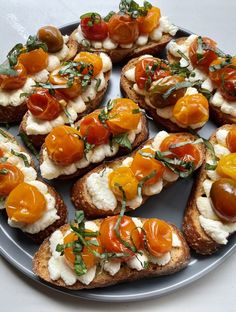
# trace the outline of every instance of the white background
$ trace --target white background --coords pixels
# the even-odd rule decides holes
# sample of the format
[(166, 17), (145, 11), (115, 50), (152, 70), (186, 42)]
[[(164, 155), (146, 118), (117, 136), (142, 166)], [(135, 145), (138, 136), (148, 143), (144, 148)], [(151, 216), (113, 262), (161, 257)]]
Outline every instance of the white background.
[[(83, 301), (57, 293), (30, 280), (18, 272), (0, 257), (0, 310), (4, 312), (17, 309), (17, 312), (72, 311), (155, 311), (176, 312), (180, 311), (215, 312), (231, 312), (236, 311), (236, 265), (236, 254), (234, 254), (222, 265), (206, 276), (185, 288), (164, 297), (141, 302), (125, 303), (103, 303)], [(0, 61), (4, 60), (6, 54), (15, 43), (24, 41), (30, 34), (34, 34), (40, 26), (48, 24), (61, 25), (76, 21), (82, 13), (80, 9), (82, 1), (88, 11), (106, 12), (116, 8), (119, 0), (57, 0), (52, 1), (46, 0), (35, 1), (31, 0), (0, 0)], [(159, 0), (151, 3), (160, 7), (164, 16), (168, 15), (174, 23), (199, 34), (206, 35), (216, 40), (220, 48), (231, 54), (235, 54), (236, 50), (235, 32), (236, 28), (236, 0), (207, 0), (203, 1), (189, 0)]]

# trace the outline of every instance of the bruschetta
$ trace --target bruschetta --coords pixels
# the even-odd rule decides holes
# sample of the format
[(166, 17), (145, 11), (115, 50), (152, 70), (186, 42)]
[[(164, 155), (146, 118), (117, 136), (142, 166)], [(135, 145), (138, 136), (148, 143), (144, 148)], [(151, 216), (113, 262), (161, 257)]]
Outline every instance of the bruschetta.
[(209, 255), (214, 253), (221, 247), (227, 244), (230, 236), (236, 231), (236, 184), (235, 180), (236, 176), (235, 168), (236, 154), (236, 125), (224, 125), (218, 129), (211, 137), (209, 141), (213, 147), (212, 151), (208, 149), (206, 152), (206, 157), (195, 182), (188, 202), (184, 217), (183, 228), (184, 234), (189, 245), (198, 253), (205, 255)]
[(54, 232), (48, 239), (43, 242), (33, 259), (33, 271), (39, 278), (53, 285), (73, 290), (88, 289), (108, 286), (127, 281), (132, 281), (146, 277), (155, 277), (172, 274), (183, 269), (188, 265), (190, 258), (189, 249), (180, 231), (173, 225), (161, 220), (153, 218), (152, 219), (134, 218), (126, 216), (116, 216), (90, 221), (84, 221), (82, 213), (79, 213), (76, 220), (70, 225), (65, 225)]
[(77, 209), (82, 209), (88, 218), (104, 217), (110, 215), (115, 215), (120, 213), (124, 200), (125, 202), (127, 211), (131, 211), (141, 206), (149, 197), (160, 193), (163, 188), (177, 180), (180, 177), (187, 177), (195, 170), (201, 166), (204, 156), (204, 145), (200, 141), (196, 141), (196, 137), (188, 133), (169, 134), (165, 131), (161, 131), (154, 138), (147, 141), (139, 148), (130, 155), (103, 164), (97, 167), (85, 175), (74, 184), (71, 195), (72, 201)]
[(24, 45), (20, 43), (16, 44), (7, 55), (7, 60), (4, 64), (0, 66), (0, 123), (9, 123), (20, 122), (27, 109), (26, 100), (28, 96), (32, 91), (36, 83), (45, 83), (48, 79), (49, 73), (59, 66), (61, 61), (64, 61), (74, 57), (77, 51), (77, 42), (71, 39), (67, 36), (62, 36), (61, 32), (56, 27), (50, 26), (46, 26), (39, 29), (37, 36), (29, 36), (25, 44)]
[(207, 88), (211, 91), (214, 91), (212, 96), (209, 100), (210, 118), (219, 126), (226, 124), (231, 124), (236, 122), (236, 67), (236, 58), (224, 53), (217, 48), (216, 42), (209, 38), (193, 35), (186, 38), (179, 38), (174, 41), (171, 41), (168, 46), (168, 60), (173, 63), (179, 62), (181, 67), (186, 67), (193, 70), (194, 75), (191, 79), (193, 80), (200, 79), (204, 80), (203, 87)]
[(158, 59), (150, 55), (146, 55), (130, 60), (122, 69), (120, 84), (122, 93), (127, 97), (137, 102), (140, 106), (146, 110), (147, 114), (151, 116), (156, 124), (161, 126), (172, 132), (177, 132), (186, 130), (187, 128), (198, 129), (204, 126), (209, 117), (209, 106), (207, 96), (209, 95), (207, 90), (202, 89), (202, 80), (194, 81), (190, 81), (191, 73), (188, 69), (185, 71), (170, 64), (165, 60)]
[(148, 53), (151, 54), (155, 54), (163, 49), (176, 33), (178, 28), (170, 22), (166, 16), (161, 16), (160, 9), (145, 1), (142, 7), (134, 1), (121, 0), (119, 7), (119, 12), (116, 13), (112, 11), (106, 17), (102, 18), (98, 13), (92, 12), (84, 14), (80, 17), (80, 23), (77, 29), (73, 31), (70, 37), (73, 40), (77, 41), (79, 50), (87, 50), (95, 52), (100, 51), (107, 53), (111, 58), (113, 63), (119, 62), (125, 59), (134, 57)]
[(0, 209), (5, 209), (8, 219), (8, 224), (12, 227), (20, 229), (36, 243), (40, 243), (56, 229), (65, 223), (67, 219), (67, 209), (62, 199), (53, 187), (37, 179), (37, 173), (31, 158), (21, 146), (17, 142), (13, 136), (0, 128)]
[(54, 127), (65, 124), (72, 125), (85, 115), (96, 109), (102, 101), (108, 87), (109, 79), (111, 73), (112, 65), (110, 58), (104, 53), (79, 52), (72, 61), (65, 62), (49, 74), (49, 83), (40, 85), (41, 87), (34, 90), (27, 100), (27, 105), (28, 111), (23, 118), (20, 128), (20, 132), (36, 147), (40, 147), (44, 142), (47, 135)]

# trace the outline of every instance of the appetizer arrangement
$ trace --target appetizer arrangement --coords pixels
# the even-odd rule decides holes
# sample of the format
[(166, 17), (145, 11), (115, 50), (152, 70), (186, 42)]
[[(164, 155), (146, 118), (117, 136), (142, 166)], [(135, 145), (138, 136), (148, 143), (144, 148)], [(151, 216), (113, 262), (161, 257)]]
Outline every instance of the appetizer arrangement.
[[(216, 42), (208, 38), (195, 35), (171, 40), (179, 29), (160, 13), (160, 9), (145, 1), (142, 6), (131, 0), (121, 0), (118, 12), (110, 12), (105, 18), (95, 12), (86, 13), (81, 16), (79, 26), (68, 36), (64, 36), (55, 26), (46, 26), (39, 29), (36, 36), (30, 36), (25, 44), (18, 43), (8, 54), (6, 62), (0, 66), (0, 123), (18, 123), (21, 137), (26, 146), (37, 154), (35, 147), (40, 149), (38, 160), (42, 180), (39, 180), (32, 158), (10, 133), (0, 128), (0, 209), (5, 209), (9, 226), (20, 229), (36, 243), (42, 243), (33, 258), (33, 272), (43, 280), (54, 285), (74, 290), (102, 287), (151, 276), (169, 275), (184, 269), (190, 261), (189, 246), (201, 255), (211, 255), (228, 242), (229, 238), (236, 230), (236, 109), (236, 58), (222, 52), (217, 47)], [(125, 213), (139, 208), (149, 197), (159, 194), (163, 189), (181, 178), (188, 178), (193, 172), (196, 179), (184, 214), (183, 235), (174, 225), (156, 218), (129, 217)], [(43, 180), (70, 180), (75, 177), (70, 196), (76, 210), (75, 219), (68, 225), (66, 206), (57, 191)], [(103, 100), (107, 90), (113, 64), (130, 58), (121, 71), (120, 86), (125, 98), (110, 99), (106, 105)], [(201, 138), (196, 132), (206, 124), (210, 117), (221, 126), (208, 140)], [(154, 138), (149, 138), (148, 116), (154, 120), (155, 124), (166, 129), (155, 133)], [(167, 60), (158, 58), (157, 53), (167, 47)], [(157, 200), (157, 217), (160, 205)]]

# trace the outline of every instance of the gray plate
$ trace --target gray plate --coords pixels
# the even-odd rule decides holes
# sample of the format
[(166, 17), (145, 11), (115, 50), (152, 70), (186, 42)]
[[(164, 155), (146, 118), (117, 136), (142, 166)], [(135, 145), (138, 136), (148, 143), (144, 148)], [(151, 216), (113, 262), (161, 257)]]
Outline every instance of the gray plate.
[[(7, 224), (7, 220), (5, 212), (1, 212), (0, 225), (0, 238), (1, 246), (0, 253), (14, 266), (24, 274), (36, 281), (53, 289), (82, 299), (112, 302), (119, 301), (134, 301), (160, 296), (174, 291), (194, 281), (203, 276), (215, 268), (236, 250), (236, 235), (232, 236), (228, 244), (219, 251), (210, 257), (201, 257), (192, 252), (191, 262), (186, 269), (174, 275), (170, 276), (140, 280), (130, 283), (126, 283), (106, 288), (80, 291), (72, 291), (57, 288), (43, 282), (36, 277), (32, 271), (32, 258), (37, 249), (37, 245), (33, 243), (20, 231), (10, 228)], [(184, 210), (192, 185), (192, 178), (180, 180), (170, 187), (164, 190), (158, 195), (151, 198), (140, 208), (129, 215), (143, 217), (157, 217), (171, 222), (181, 228)], [(74, 215), (74, 208), (71, 203), (69, 195), (71, 186), (74, 181), (67, 181), (65, 182), (56, 182), (52, 183), (63, 197), (69, 210), (69, 219), (72, 219)], [(103, 103), (106, 103), (108, 99), (113, 98), (120, 97), (120, 92), (119, 83), (121, 66), (114, 66), (110, 86)], [(216, 127), (209, 121), (206, 126), (199, 132), (207, 139)], [(75, 29), (78, 24), (76, 23), (65, 26), (61, 28), (63, 34), (69, 34)], [(151, 137), (159, 130), (150, 120), (149, 124)], [(191, 33), (182, 29), (177, 32), (176, 37), (186, 36)], [(15, 135), (19, 132), (17, 127), (12, 127), (9, 131)]]

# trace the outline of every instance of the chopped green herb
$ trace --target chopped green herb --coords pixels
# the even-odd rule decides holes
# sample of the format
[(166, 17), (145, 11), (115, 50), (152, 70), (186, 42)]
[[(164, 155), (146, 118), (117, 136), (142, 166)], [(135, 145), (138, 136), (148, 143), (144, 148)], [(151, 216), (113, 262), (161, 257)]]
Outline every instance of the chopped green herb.
[(101, 84), (101, 79), (100, 78), (96, 78), (96, 83), (95, 88), (97, 92)]
[(109, 118), (109, 112), (113, 109), (113, 105), (114, 105), (112, 100), (109, 100), (106, 106), (103, 108), (98, 116), (99, 119), (101, 123), (105, 124), (106, 120), (110, 119)]
[(181, 50), (177, 50), (177, 53), (184, 59), (189, 63), (189, 59), (188, 58)]
[(203, 57), (204, 52), (203, 45), (203, 40), (201, 36), (200, 35), (197, 39), (197, 49), (196, 53), (198, 61), (202, 60), (204, 56)]
[(0, 175), (5, 175), (9, 173), (9, 170), (5, 168), (4, 168), (0, 170)]
[(152, 8), (152, 6), (149, 2), (145, 1), (144, 2), (143, 6), (140, 6), (139, 4), (132, 0), (121, 0), (119, 7), (121, 13), (130, 15), (131, 17), (135, 19), (139, 17), (140, 16), (146, 16), (148, 12), (148, 10)]
[(13, 153), (13, 155), (18, 157), (22, 159), (24, 163), (24, 164), (26, 167), (30, 167), (30, 163), (29, 163), (28, 159), (25, 154), (17, 152), (18, 151), (14, 151), (12, 148), (11, 153), (12, 155)]
[(132, 110), (132, 114), (139, 114), (140, 113), (140, 109), (138, 108), (139, 109), (134, 109)]
[(166, 91), (163, 95), (162, 93), (163, 100), (164, 99), (166, 100), (173, 92), (178, 90), (180, 89), (196, 86), (198, 86), (202, 84), (202, 81), (198, 80), (198, 81), (191, 82), (189, 81), (185, 81), (178, 83), (177, 83)]
[(145, 182), (146, 182), (155, 176), (157, 172), (155, 171), (157, 170), (153, 170), (150, 174), (141, 179), (141, 181), (139, 181), (137, 190), (138, 196), (141, 196), (142, 194), (142, 189)]
[(9, 159), (7, 157), (0, 157), (0, 163), (4, 163)]
[(25, 97), (29, 97), (33, 94), (33, 90), (32, 92), (24, 92), (20, 93), (20, 98)]
[(25, 52), (26, 50), (23, 45), (24, 44), (18, 43), (20, 44), (17, 44), (11, 49), (7, 55), (7, 58), (9, 62), (10, 66), (10, 67), (14, 67), (16, 65), (18, 61), (18, 57), (23, 51)]
[(195, 73), (190, 71), (187, 67), (189, 66), (183, 67), (181, 67), (179, 62), (174, 62), (176, 63), (169, 64), (171, 71), (172, 74), (175, 75), (176, 75), (187, 78), (193, 74), (195, 75)]
[(21, 138), (26, 147), (30, 150), (35, 157), (39, 160), (39, 155), (38, 151), (37, 151), (32, 143), (32, 142), (26, 134), (27, 133), (21, 132), (19, 132), (19, 135)]
[(1, 64), (3, 65), (0, 65), (0, 75), (14, 76), (18, 76), (18, 72), (15, 70), (9, 67), (8, 66), (7, 68), (5, 64)]
[(122, 134), (114, 135), (112, 138), (112, 144), (117, 143), (119, 146), (127, 148), (130, 150), (132, 149), (132, 146), (127, 133), (120, 133)]
[(217, 64), (209, 66), (209, 70), (210, 72), (214, 72), (229, 66), (231, 63), (232, 65), (232, 59), (228, 58), (230, 59), (223, 60), (220, 64)]
[(12, 141), (14, 139), (9, 135), (5, 132), (5, 131), (0, 128), (0, 135), (1, 135), (6, 138)]
[(109, 21), (114, 14), (117, 14), (113, 11), (111, 11), (103, 18), (105, 22), (109, 22)]

